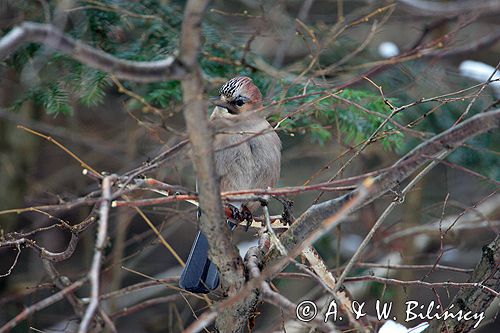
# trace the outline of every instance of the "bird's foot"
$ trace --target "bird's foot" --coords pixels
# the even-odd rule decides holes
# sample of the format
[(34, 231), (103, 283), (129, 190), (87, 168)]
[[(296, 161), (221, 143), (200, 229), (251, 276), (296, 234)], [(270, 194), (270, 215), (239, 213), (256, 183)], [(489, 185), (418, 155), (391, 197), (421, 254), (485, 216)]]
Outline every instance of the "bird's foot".
[(275, 196), (274, 198), (280, 202), (281, 203), (282, 203), (284, 209), (282, 214), (282, 218), (285, 223), (285, 224), (290, 225), (295, 221), (295, 218), (293, 214), (293, 210), (292, 210), (294, 205), (293, 201), (288, 199), (284, 197)]
[(240, 222), (246, 221), (246, 224), (245, 231), (249, 231), (248, 230), (253, 220), (253, 216), (250, 210), (244, 205), (243, 205), (241, 210), (240, 210), (236, 207), (230, 204), (228, 204), (225, 208), (226, 217), (231, 221), (233, 221), (237, 224), (242, 223)]
[(246, 233), (249, 229), (251, 225), (253, 220), (253, 216), (250, 210), (245, 206), (243, 206), (241, 213), (242, 222), (245, 221), (246, 221), (245, 231)]

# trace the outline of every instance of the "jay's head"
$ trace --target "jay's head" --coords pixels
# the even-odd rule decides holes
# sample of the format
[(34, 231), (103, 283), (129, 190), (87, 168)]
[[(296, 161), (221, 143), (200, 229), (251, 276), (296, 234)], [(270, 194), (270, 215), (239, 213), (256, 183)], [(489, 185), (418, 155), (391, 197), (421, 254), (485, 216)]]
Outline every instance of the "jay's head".
[(212, 103), (217, 106), (226, 109), (231, 114), (239, 114), (243, 112), (254, 110), (258, 108), (262, 105), (262, 94), (249, 77), (239, 76), (228, 80), (219, 90), (219, 97), (212, 99)]

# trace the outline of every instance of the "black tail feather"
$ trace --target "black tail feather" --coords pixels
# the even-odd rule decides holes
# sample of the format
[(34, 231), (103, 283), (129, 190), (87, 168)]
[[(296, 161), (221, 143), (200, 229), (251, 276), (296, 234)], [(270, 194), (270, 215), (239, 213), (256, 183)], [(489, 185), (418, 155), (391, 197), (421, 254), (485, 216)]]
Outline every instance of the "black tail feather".
[(188, 291), (195, 293), (207, 293), (217, 288), (219, 284), (219, 274), (216, 266), (212, 263), (208, 257), (208, 240), (200, 230), (197, 235), (192, 247), (185, 267), (180, 277), (179, 286)]

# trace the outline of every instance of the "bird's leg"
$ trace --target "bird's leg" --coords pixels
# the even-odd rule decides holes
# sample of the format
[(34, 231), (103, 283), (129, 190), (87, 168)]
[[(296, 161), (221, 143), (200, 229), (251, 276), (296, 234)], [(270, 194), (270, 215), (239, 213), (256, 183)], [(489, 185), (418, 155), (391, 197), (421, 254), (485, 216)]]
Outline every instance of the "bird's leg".
[(227, 219), (232, 223), (236, 223), (237, 224), (241, 222), (246, 221), (246, 226), (245, 231), (248, 231), (253, 219), (252, 213), (251, 212), (246, 205), (242, 205), (241, 211), (236, 207), (230, 204), (229, 204), (225, 206), (225, 211)]
[(247, 232), (253, 220), (253, 217), (251, 212), (246, 205), (243, 205), (242, 208), (241, 215), (242, 221), (246, 220), (246, 223), (245, 232)]
[(268, 206), (269, 202), (268, 198), (269, 200), (269, 198), (267, 195), (264, 199), (264, 197), (259, 197), (258, 200), (260, 203), (262, 207), (267, 206)]
[(294, 205), (293, 201), (286, 198), (285, 197), (275, 196), (274, 198), (280, 202), (283, 206), (284, 210), (282, 214), (282, 218), (285, 223), (285, 224), (290, 225), (295, 221), (295, 217), (294, 217), (292, 209)]
[(240, 219), (240, 212), (237, 207), (234, 206), (230, 204), (227, 204), (225, 207), (225, 214), (227, 219), (230, 220), (239, 221)]

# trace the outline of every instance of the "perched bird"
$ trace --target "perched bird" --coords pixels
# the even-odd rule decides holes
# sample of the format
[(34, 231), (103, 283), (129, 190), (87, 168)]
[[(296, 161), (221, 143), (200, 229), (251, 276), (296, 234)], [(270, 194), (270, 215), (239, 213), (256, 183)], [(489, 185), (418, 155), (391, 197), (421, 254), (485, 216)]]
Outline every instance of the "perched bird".
[[(273, 187), (277, 182), (280, 175), (281, 149), (281, 141), (270, 125), (260, 112), (253, 112), (262, 106), (262, 94), (249, 77), (238, 76), (227, 81), (220, 89), (218, 98), (211, 100), (215, 107), (209, 122), (215, 131), (214, 148), (216, 173), (220, 178), (221, 191), (235, 191), (249, 189)], [(208, 258), (208, 241), (202, 233), (198, 232), (185, 267), (181, 275), (179, 286), (184, 289), (196, 293), (206, 293), (218, 287), (219, 280), (217, 268)], [(240, 214), (244, 212), (251, 213), (259, 207), (259, 202), (242, 202), (232, 202), (229, 210), (233, 218), (237, 215), (248, 218), (248, 214)]]

